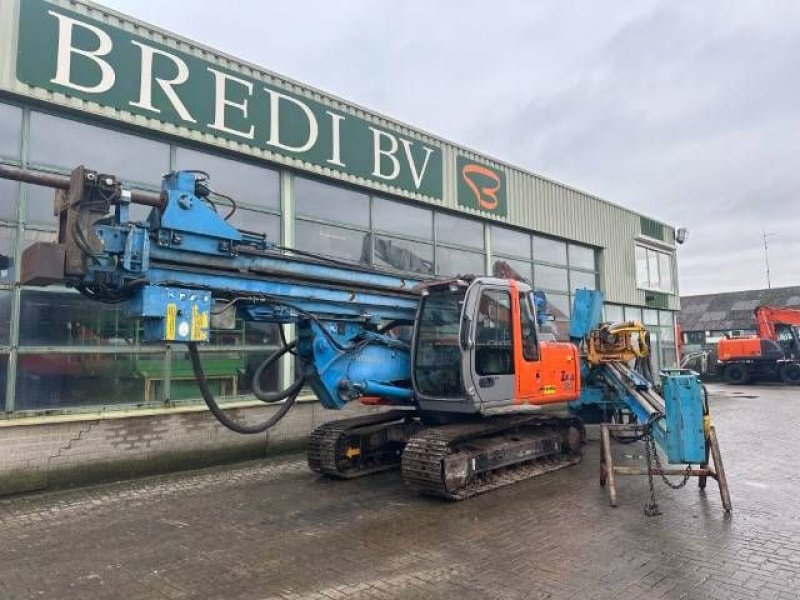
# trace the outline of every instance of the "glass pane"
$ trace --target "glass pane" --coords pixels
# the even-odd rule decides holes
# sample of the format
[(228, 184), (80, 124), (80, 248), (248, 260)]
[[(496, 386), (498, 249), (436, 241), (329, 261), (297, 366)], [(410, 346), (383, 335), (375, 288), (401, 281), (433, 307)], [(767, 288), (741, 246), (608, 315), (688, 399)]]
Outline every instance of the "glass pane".
[(605, 304), (605, 320), (609, 322), (616, 323), (623, 322), (624, 318), (623, 307), (618, 305)]
[(674, 326), (673, 317), (674, 313), (671, 311), (659, 311), (659, 317), (661, 326), (670, 326), (670, 327)]
[(373, 198), (373, 206), (372, 229), (384, 231), (430, 240), (433, 236), (433, 220), (432, 211), (407, 204), (379, 198)]
[(296, 220), (296, 248), (329, 256), (343, 258), (368, 264), (371, 252), (368, 233), (328, 225)]
[(57, 409), (81, 406), (140, 405), (148, 401), (158, 400), (148, 382), (155, 372), (163, 372), (163, 358), (157, 354), (19, 354), (18, 359), (18, 375), (16, 385), (16, 410)]
[(503, 265), (509, 267), (520, 277), (525, 281), (529, 283), (532, 281), (532, 272), (531, 263), (502, 257), (498, 257), (493, 260), (492, 273), (493, 276), (502, 277), (507, 277), (504, 273)]
[(659, 266), (658, 253), (647, 248), (647, 256), (649, 280), (649, 287), (656, 289), (660, 289), (661, 285), (661, 281), (659, 271)]
[(555, 330), (554, 332), (558, 340), (565, 340), (569, 338), (569, 323), (571, 311), (571, 301), (569, 296), (558, 294), (548, 293), (546, 296), (548, 304), (548, 310), (556, 320), (550, 323), (550, 327)]
[(511, 307), (510, 296), (508, 292), (496, 290), (488, 290), (483, 292), (481, 296), (475, 329), (475, 368), (478, 375), (490, 375), (509, 374), (513, 373), (513, 363), (511, 351)]
[(25, 184), (27, 214), (24, 222), (29, 226), (52, 228), (57, 228), (58, 220), (54, 213), (55, 189), (47, 187)]
[[(214, 395), (218, 401), (231, 401), (251, 399), (254, 374), (262, 362), (273, 353), (276, 348), (266, 348), (259, 351), (246, 351), (238, 350), (206, 352), (201, 352), (201, 361), (204, 373)], [(173, 402), (202, 402), (188, 353), (178, 346), (171, 351), (171, 362), (170, 397), (164, 399)], [(278, 390), (279, 380), (280, 361), (277, 361), (261, 375), (261, 389), (270, 392)], [(158, 380), (153, 382), (154, 388), (163, 388), (163, 373)]]
[(495, 226), (491, 226), (491, 241), (493, 254), (503, 254), (530, 260), (531, 256), (531, 243), (529, 235), (521, 232)]
[(81, 164), (90, 169), (108, 173), (129, 181), (159, 186), (164, 173), (169, 169), (169, 145), (105, 128), (69, 120), (38, 112), (32, 112), (30, 126), (30, 162), (39, 165), (51, 166), (70, 171)]
[(643, 319), (642, 310), (641, 308), (635, 307), (626, 306), (624, 309), (625, 321), (633, 321), (642, 322)]
[(19, 197), (20, 183), (5, 179), (0, 179), (0, 219), (10, 221), (16, 221), (19, 213)]
[(55, 242), (57, 239), (57, 232), (51, 231), (25, 230), (24, 237), (23, 250), (36, 242)]
[(568, 283), (567, 270), (562, 268), (554, 267), (544, 265), (534, 264), (534, 285), (536, 289), (545, 290), (568, 291)]
[(571, 270), (570, 273), (570, 285), (571, 291), (579, 289), (587, 289), (592, 290), (596, 289), (596, 281), (597, 277), (595, 273), (589, 273)]
[(569, 263), (570, 267), (591, 270), (596, 270), (595, 259), (595, 252), (593, 248), (571, 244), (569, 246)]
[(567, 265), (567, 253), (566, 244), (563, 242), (537, 236), (533, 237), (533, 257), (536, 262), (545, 262), (563, 265)]
[(442, 247), (437, 247), (436, 252), (436, 274), (442, 276), (473, 275), (478, 275), (483, 274), (485, 267), (485, 262), (484, 255), (472, 252)]
[(314, 180), (300, 177), (296, 177), (294, 183), (294, 194), (297, 214), (365, 227), (369, 227), (369, 199), (368, 195), (339, 186), (331, 185)]
[(470, 247), (483, 250), (484, 246), (483, 225), (480, 221), (463, 218), (442, 213), (436, 213), (435, 218), (435, 225), (436, 239), (437, 243), (444, 243)]
[(6, 387), (7, 375), (8, 355), (0, 355), (0, 411), (4, 411), (6, 406)]
[(672, 257), (665, 253), (658, 253), (660, 280), (660, 289), (667, 291), (673, 291), (672, 274)]
[(52, 346), (88, 346), (99, 345), (130, 346), (139, 343), (141, 324), (139, 320), (128, 318), (123, 304), (106, 304), (90, 300), (72, 290), (54, 291), (23, 290), (21, 295), (19, 345)]
[(661, 367), (661, 344), (659, 340), (658, 336), (651, 333), (651, 338), (650, 359), (653, 370), (656, 374)]
[(16, 159), (20, 159), (20, 147), (22, 120), (22, 109), (15, 106), (4, 104), (0, 104), (0, 156), (7, 158)]
[(647, 261), (647, 251), (644, 247), (636, 246), (635, 251), (636, 269), (637, 287), (642, 288), (648, 288), (649, 286), (648, 268)]
[(521, 334), (523, 356), (525, 360), (534, 361), (539, 359), (539, 349), (537, 335), (536, 320), (534, 315), (533, 304), (530, 293), (519, 293)]
[(373, 262), (374, 266), (388, 267), (403, 271), (429, 275), (433, 275), (433, 246), (429, 244), (380, 236), (375, 236)]
[(643, 323), (646, 325), (658, 325), (658, 311), (651, 309), (643, 309)]
[(545, 295), (548, 303), (548, 307), (551, 313), (558, 320), (569, 320), (571, 312), (570, 296), (558, 294), (550, 293)]
[(209, 185), (213, 190), (232, 197), (236, 202), (259, 207), (280, 209), (280, 186), (279, 175), (277, 171), (250, 163), (179, 147), (176, 152), (175, 169), (192, 169), (205, 171), (210, 177)]
[(674, 345), (670, 344), (671, 345), (665, 345), (662, 349), (662, 358), (661, 369), (673, 368), (677, 368), (677, 353)]
[(13, 293), (10, 291), (0, 291), (0, 345), (8, 345), (10, 337), (10, 322), (12, 310), (13, 298)]
[(0, 227), (0, 282), (13, 282), (15, 278), (15, 245), (17, 234), (17, 229), (8, 227)]
[(661, 335), (660, 333), (662, 339), (667, 342), (675, 342), (675, 331), (673, 327), (667, 327), (661, 327), (660, 329)]
[(239, 207), (231, 217), (228, 222), (232, 225), (242, 230), (257, 233), (266, 233), (268, 241), (280, 244), (281, 240), (281, 221), (280, 216), (246, 209)]

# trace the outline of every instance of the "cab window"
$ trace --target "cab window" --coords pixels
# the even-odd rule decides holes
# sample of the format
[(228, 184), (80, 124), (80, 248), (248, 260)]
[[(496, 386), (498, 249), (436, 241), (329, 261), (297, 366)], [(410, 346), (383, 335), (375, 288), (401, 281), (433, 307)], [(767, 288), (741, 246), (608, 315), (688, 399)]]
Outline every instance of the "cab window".
[(519, 298), (521, 322), (521, 332), (523, 356), (526, 361), (535, 361), (539, 360), (539, 348), (537, 335), (536, 322), (530, 296), (530, 294), (520, 293)]
[(513, 374), (513, 368), (511, 338), (511, 308), (510, 295), (507, 291), (497, 290), (484, 290), (481, 296), (479, 305), (475, 333), (475, 368), (478, 375), (490, 375)]

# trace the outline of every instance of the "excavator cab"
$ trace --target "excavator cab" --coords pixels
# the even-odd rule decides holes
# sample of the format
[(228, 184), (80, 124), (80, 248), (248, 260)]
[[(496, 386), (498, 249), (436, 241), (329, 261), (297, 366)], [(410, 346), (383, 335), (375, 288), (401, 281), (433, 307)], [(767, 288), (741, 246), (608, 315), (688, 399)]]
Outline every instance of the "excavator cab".
[(800, 359), (800, 338), (799, 327), (794, 325), (775, 323), (775, 329), (777, 342), (780, 346), (784, 356), (793, 359)]
[(530, 286), (517, 280), (482, 277), (469, 280), (453, 280), (431, 284), (425, 288), (418, 312), (413, 343), (412, 369), (415, 392), (421, 409), (426, 412), (473, 414), (490, 414), (522, 404), (536, 405), (573, 400), (578, 396), (580, 388), (580, 369), (577, 350), (572, 344), (540, 339), (536, 316), (536, 307)]

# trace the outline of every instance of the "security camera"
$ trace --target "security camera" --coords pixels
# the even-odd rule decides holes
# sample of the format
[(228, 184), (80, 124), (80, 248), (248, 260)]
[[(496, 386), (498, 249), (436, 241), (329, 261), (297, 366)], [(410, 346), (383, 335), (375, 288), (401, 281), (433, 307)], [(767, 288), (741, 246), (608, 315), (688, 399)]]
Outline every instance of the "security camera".
[(682, 227), (677, 229), (675, 236), (675, 241), (679, 244), (683, 244), (686, 240), (688, 235), (688, 231), (686, 227)]

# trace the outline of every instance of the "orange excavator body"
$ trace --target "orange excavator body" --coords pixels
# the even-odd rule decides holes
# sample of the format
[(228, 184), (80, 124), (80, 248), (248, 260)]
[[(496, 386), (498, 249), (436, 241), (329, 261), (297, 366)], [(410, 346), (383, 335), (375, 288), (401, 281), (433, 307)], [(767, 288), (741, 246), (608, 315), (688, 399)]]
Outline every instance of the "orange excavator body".
[(717, 345), (717, 360), (724, 378), (730, 383), (746, 383), (753, 378), (765, 377), (770, 378), (777, 376), (785, 383), (800, 384), (800, 309), (759, 306), (754, 310), (757, 337), (721, 339)]

